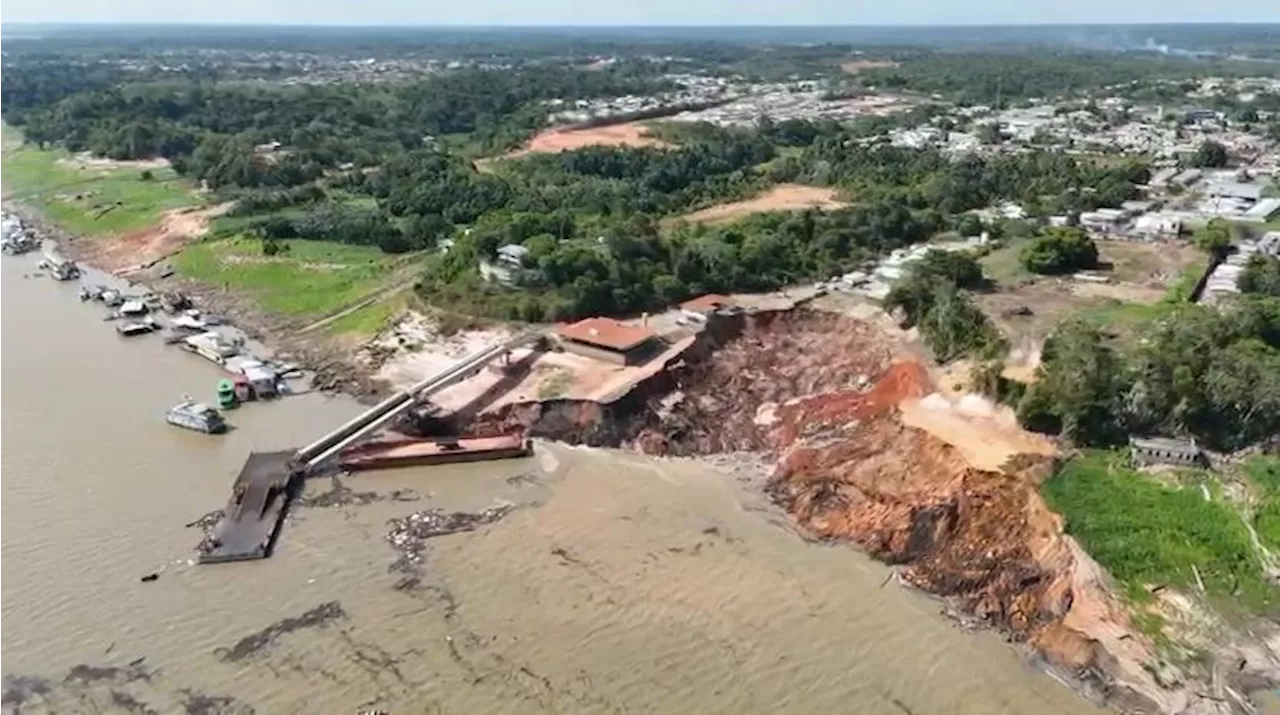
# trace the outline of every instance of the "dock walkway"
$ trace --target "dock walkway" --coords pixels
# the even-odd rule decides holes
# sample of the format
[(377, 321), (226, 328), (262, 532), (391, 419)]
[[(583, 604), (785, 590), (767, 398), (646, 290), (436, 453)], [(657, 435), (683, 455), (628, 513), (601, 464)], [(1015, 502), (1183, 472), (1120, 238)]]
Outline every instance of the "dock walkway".
[(280, 528), (295, 480), (300, 474), (294, 467), (295, 451), (251, 453), (232, 486), (232, 495), (206, 546), (199, 555), (199, 563), (214, 563), (267, 558)]
[(270, 555), (289, 502), (309, 472), (338, 455), (343, 449), (385, 425), (426, 397), (482, 370), (485, 365), (517, 348), (542, 340), (544, 335), (537, 331), (529, 331), (466, 358), (436, 375), (395, 394), (299, 450), (251, 454), (232, 486), (232, 495), (213, 531), (199, 549), (199, 563), (205, 564), (266, 558)]

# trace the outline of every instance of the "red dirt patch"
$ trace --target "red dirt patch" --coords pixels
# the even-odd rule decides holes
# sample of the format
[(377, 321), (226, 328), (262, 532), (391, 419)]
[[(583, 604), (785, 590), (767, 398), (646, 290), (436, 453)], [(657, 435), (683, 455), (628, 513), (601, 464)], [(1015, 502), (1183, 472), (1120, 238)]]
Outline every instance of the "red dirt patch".
[(613, 146), (670, 148), (674, 146), (649, 135), (649, 128), (645, 124), (638, 122), (627, 123), (585, 128), (569, 128), (561, 127), (548, 129), (537, 134), (520, 150), (508, 154), (503, 158), (515, 158), (531, 153), (556, 153), (575, 150), (590, 146)]
[(861, 59), (847, 61), (841, 64), (841, 70), (847, 74), (856, 75), (863, 71), (871, 69), (898, 67), (900, 63), (894, 61)]
[(850, 205), (836, 199), (838, 194), (834, 189), (797, 184), (777, 184), (764, 193), (750, 199), (717, 205), (702, 209), (681, 217), (684, 220), (697, 223), (718, 223), (729, 222), (751, 214), (778, 211), (790, 211), (814, 208), (819, 209), (838, 209)]
[(106, 270), (121, 274), (144, 268), (180, 251), (192, 240), (202, 235), (208, 230), (209, 222), (229, 209), (232, 203), (228, 202), (211, 207), (179, 209), (165, 213), (159, 226), (115, 237), (96, 239), (81, 239), (80, 246), (84, 260), (99, 266)]

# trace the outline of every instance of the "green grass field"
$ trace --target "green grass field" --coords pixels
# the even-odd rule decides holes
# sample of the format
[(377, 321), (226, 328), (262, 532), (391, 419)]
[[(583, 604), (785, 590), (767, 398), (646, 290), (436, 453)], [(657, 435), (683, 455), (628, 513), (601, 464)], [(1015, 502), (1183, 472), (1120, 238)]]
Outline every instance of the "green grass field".
[(1029, 243), (1030, 239), (1012, 239), (1006, 241), (1005, 245), (992, 251), (979, 260), (985, 275), (999, 286), (1011, 287), (1036, 277), (1022, 265), (1019, 259), (1019, 254), (1023, 247)]
[(143, 169), (130, 167), (78, 167), (68, 162), (70, 155), (63, 151), (42, 150), (33, 145), (22, 144), (20, 134), (11, 127), (4, 126), (4, 153), (0, 160), (5, 198), (20, 200), (43, 213), (48, 219), (69, 232), (90, 236), (132, 232), (155, 225), (166, 210), (202, 204), (202, 200), (169, 168), (151, 168), (151, 180), (142, 180)]
[(1280, 555), (1280, 457), (1259, 455), (1251, 458), (1244, 463), (1243, 470), (1246, 476), (1258, 493), (1258, 502), (1254, 516), (1254, 526), (1259, 538), (1268, 549)]
[(1198, 570), (1208, 594), (1220, 603), (1236, 605), (1254, 613), (1272, 611), (1280, 593), (1264, 580), (1260, 556), (1254, 549), (1246, 524), (1233, 506), (1217, 497), (1206, 500), (1199, 488), (1189, 485), (1185, 488), (1166, 486), (1127, 467), (1123, 454), (1096, 451), (1070, 460), (1041, 487), (1048, 504), (1066, 518), (1066, 530), (1132, 594), (1144, 592), (1146, 585), (1165, 584), (1195, 590), (1194, 568)]
[[(289, 250), (274, 256), (264, 256), (259, 240), (241, 237), (216, 240), (192, 245), (174, 259), (179, 274), (196, 280), (249, 294), (266, 310), (291, 316), (317, 318), (334, 312), (377, 290), (393, 269), (393, 261), (376, 248), (345, 245), (331, 242), (293, 239), (280, 242)], [(337, 321), (345, 331), (363, 328), (375, 319), (372, 305), (368, 314), (358, 311)]]
[(327, 331), (334, 335), (356, 335), (367, 336), (376, 334), (404, 309), (404, 301), (395, 296), (362, 308), (335, 320), (326, 327)]

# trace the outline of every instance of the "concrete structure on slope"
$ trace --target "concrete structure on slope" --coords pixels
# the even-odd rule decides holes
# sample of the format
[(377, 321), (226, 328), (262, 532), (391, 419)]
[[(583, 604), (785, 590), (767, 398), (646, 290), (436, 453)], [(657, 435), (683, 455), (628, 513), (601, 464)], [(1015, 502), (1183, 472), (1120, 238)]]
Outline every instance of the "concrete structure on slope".
[(1207, 460), (1205, 454), (1194, 441), (1163, 438), (1130, 438), (1130, 446), (1132, 459), (1136, 464), (1144, 466), (1160, 464), (1194, 467), (1207, 465)]

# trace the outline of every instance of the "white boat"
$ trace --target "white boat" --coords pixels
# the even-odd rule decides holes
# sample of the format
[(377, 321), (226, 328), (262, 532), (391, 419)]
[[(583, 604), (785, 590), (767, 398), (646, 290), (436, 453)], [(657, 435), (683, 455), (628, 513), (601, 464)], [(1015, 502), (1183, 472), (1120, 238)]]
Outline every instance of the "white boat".
[(133, 316), (144, 315), (149, 312), (149, 309), (143, 301), (137, 300), (128, 300), (121, 305), (118, 311), (121, 316)]
[(130, 321), (117, 324), (116, 329), (119, 334), (124, 337), (131, 337), (139, 335), (147, 334), (160, 328), (153, 318), (149, 316), (139, 321)]
[(221, 335), (213, 331), (186, 337), (182, 342), (184, 348), (199, 355), (219, 365), (224, 365), (228, 359), (236, 356), (239, 352), (239, 346), (230, 343), (223, 339)]
[(208, 324), (197, 316), (187, 313), (174, 318), (169, 322), (172, 328), (195, 332), (205, 332), (209, 328)]
[(189, 397), (166, 412), (166, 421), (173, 425), (187, 429), (212, 434), (220, 434), (227, 431), (227, 426), (217, 408), (201, 403), (197, 403)]

